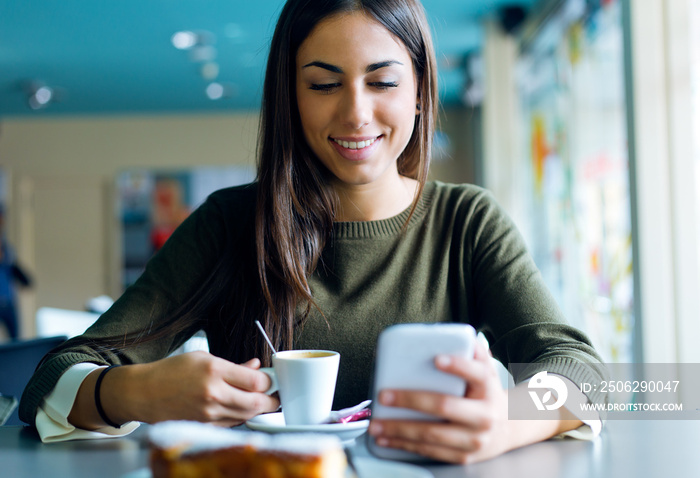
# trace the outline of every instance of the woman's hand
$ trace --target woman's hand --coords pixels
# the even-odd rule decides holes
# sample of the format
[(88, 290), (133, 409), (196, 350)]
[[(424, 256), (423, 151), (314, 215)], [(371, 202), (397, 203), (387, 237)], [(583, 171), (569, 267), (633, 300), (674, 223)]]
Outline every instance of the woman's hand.
[(235, 426), (261, 413), (273, 411), (279, 408), (279, 399), (264, 394), (270, 385), (270, 378), (259, 370), (261, 361), (254, 359), (242, 365), (238, 365), (205, 352), (193, 352), (166, 358), (152, 363), (126, 366), (113, 369), (104, 378), (101, 388), (101, 399), (106, 414), (113, 421), (120, 423), (135, 420), (150, 423), (175, 419), (207, 422), (222, 426)]
[(477, 343), (474, 360), (466, 360), (458, 357), (446, 356), (436, 356), (435, 364), (438, 369), (465, 379), (468, 384), (466, 395), (461, 397), (421, 391), (397, 390), (383, 390), (379, 395), (379, 402), (385, 405), (412, 409), (434, 415), (445, 421), (439, 422), (392, 420), (373, 420), (368, 431), (374, 436), (378, 445), (401, 449), (423, 455), (439, 461), (464, 464), (486, 460), (512, 449), (549, 438), (566, 429), (572, 429), (579, 425), (579, 421), (563, 422), (555, 420), (538, 420), (534, 421), (508, 420), (508, 399), (529, 399), (525, 388), (519, 386), (507, 392), (503, 389), (497, 372), (490, 361), (491, 355), (482, 344)]

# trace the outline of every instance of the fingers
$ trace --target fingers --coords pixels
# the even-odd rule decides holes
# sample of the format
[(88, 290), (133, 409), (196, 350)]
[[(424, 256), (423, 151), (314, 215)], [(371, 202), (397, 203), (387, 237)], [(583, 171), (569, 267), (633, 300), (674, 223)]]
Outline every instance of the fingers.
[[(398, 436), (387, 436), (376, 437), (376, 442), (378, 446), (387, 447), (403, 450), (414, 453), (439, 461), (457, 464), (466, 464), (471, 462), (472, 453), (478, 450), (476, 444), (467, 448), (452, 447), (437, 443), (433, 443), (423, 440), (411, 440)], [(468, 439), (465, 440), (455, 436), (455, 439), (468, 443)]]
[(467, 359), (463, 357), (446, 355), (438, 355), (435, 360), (436, 367), (441, 370), (461, 377), (467, 380), (476, 380), (483, 381), (486, 377), (497, 376), (497, 373), (491, 361), (492, 356), (489, 350), (477, 341), (475, 348), (473, 359)]
[(258, 370), (261, 364), (259, 359), (254, 358), (240, 365), (234, 363), (206, 352), (191, 352), (163, 360), (163, 363), (173, 361), (176, 372), (195, 374), (200, 377), (221, 378), (231, 386), (253, 392), (264, 392), (269, 389), (271, 382), (269, 377)]
[(262, 393), (270, 387), (270, 378), (259, 370), (260, 362), (257, 358), (239, 365), (203, 352), (192, 352), (167, 358), (144, 366), (142, 382), (148, 384), (139, 395), (133, 394), (140, 410), (145, 410), (141, 421), (154, 422), (171, 419), (186, 419), (232, 426), (259, 414), (279, 409), (279, 402), (276, 397), (271, 397)]
[(485, 398), (490, 392), (492, 387), (496, 386), (500, 386), (500, 380), (498, 374), (491, 361), (491, 357), (490, 353), (481, 343), (477, 342), (475, 349), (474, 360), (469, 360), (459, 356), (440, 355), (436, 357), (435, 362), (436, 368), (450, 374), (455, 375), (466, 380), (467, 384), (467, 397), (472, 398)]
[(371, 422), (369, 433), (375, 437), (377, 445), (403, 449), (444, 461), (463, 463), (467, 454), (480, 450), (484, 445), (484, 436), (447, 423), (385, 420), (380, 422)]
[(241, 420), (246, 420), (263, 413), (271, 412), (279, 409), (279, 402), (278, 398), (260, 393), (253, 393), (227, 386), (222, 389), (221, 393), (210, 401), (210, 418), (206, 421), (211, 421), (211, 419), (222, 420), (230, 419)]
[(215, 415), (224, 419), (231, 418), (246, 420), (262, 413), (276, 411), (279, 407), (279, 399), (274, 396), (269, 396), (264, 393), (271, 387), (271, 381), (268, 375), (258, 370), (260, 366), (260, 359), (254, 358), (243, 364), (239, 365), (223, 360), (221, 373), (223, 380), (227, 386), (221, 388), (211, 402), (222, 406), (221, 410), (216, 410)]
[(441, 418), (450, 422), (459, 423), (476, 430), (480, 430), (488, 428), (492, 422), (491, 409), (484, 400), (469, 400), (462, 397), (431, 392), (399, 390), (383, 390), (379, 395), (378, 399), (381, 404), (387, 406), (411, 409)]
[(485, 362), (492, 358), (492, 355), (490, 351), (481, 341), (477, 341), (475, 345), (474, 359), (480, 361)]
[(210, 355), (203, 358), (204, 373), (199, 376), (204, 379), (201, 398), (203, 404), (199, 411), (203, 418), (199, 421), (228, 423), (231, 421), (239, 423), (262, 413), (273, 411), (279, 409), (279, 401), (276, 397), (272, 397), (264, 394), (271, 386), (271, 381), (268, 375), (258, 370), (261, 364), (259, 359), (254, 358), (240, 365), (221, 358)]
[(261, 367), (261, 363), (259, 359), (257, 358), (254, 358), (240, 365), (242, 366), (253, 369), (257, 370)]
[(498, 374), (491, 362), (491, 357), (487, 349), (481, 344), (477, 342), (473, 361), (458, 356), (440, 355), (435, 358), (435, 367), (444, 372), (463, 378), (467, 383), (467, 391), (465, 397), (456, 396), (426, 391), (408, 390), (382, 390), (378, 397), (381, 404), (388, 406), (411, 409), (439, 417), (449, 421), (463, 424), (476, 429), (483, 429), (489, 426), (492, 420), (492, 408), (489, 404), (502, 390)]
[(378, 445), (405, 450), (438, 460), (453, 463), (469, 463), (479, 461), (504, 451), (506, 441), (494, 437), (503, 436), (504, 422), (507, 415), (507, 398), (497, 371), (493, 365), (491, 354), (483, 344), (477, 342), (472, 360), (456, 356), (440, 355), (435, 358), (435, 367), (444, 372), (464, 379), (468, 384), (465, 396), (457, 396), (427, 391), (413, 390), (381, 390), (378, 400), (383, 405), (414, 410), (432, 415), (445, 420), (435, 422), (396, 420), (372, 420), (369, 431), (375, 438)]
[(260, 362), (256, 357), (246, 363), (239, 365), (223, 360), (222, 369), (222, 377), (226, 383), (236, 388), (247, 391), (263, 393), (267, 391), (272, 384), (270, 377), (266, 374), (258, 370), (260, 367)]
[(493, 440), (496, 430), (503, 428), (503, 411), (505, 404), (502, 397), (496, 396), (491, 399), (475, 399), (424, 392), (410, 391), (383, 391), (379, 397), (380, 403), (401, 407), (417, 409), (443, 418), (446, 422), (435, 422), (396, 420), (372, 420), (369, 430), (370, 434), (376, 437), (378, 445), (410, 451), (441, 461), (464, 464), (483, 460), (487, 457), (495, 455), (503, 444)]

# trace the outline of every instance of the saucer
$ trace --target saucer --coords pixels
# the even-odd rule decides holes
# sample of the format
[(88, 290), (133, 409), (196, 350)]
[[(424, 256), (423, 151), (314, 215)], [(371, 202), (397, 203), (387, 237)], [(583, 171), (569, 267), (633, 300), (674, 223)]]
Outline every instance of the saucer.
[(259, 415), (247, 421), (246, 426), (253, 430), (271, 433), (308, 432), (333, 434), (338, 436), (344, 444), (347, 444), (367, 431), (369, 424), (369, 419), (346, 423), (337, 423), (313, 425), (285, 425), (284, 418), (282, 412), (277, 412)]

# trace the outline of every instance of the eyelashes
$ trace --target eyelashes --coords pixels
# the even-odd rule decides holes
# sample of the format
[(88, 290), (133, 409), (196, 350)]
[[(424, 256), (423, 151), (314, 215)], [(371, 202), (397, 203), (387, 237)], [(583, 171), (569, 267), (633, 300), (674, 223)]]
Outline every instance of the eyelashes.
[(386, 89), (398, 87), (400, 85), (396, 82), (374, 82), (369, 84), (371, 86), (377, 88), (381, 90), (386, 90)]
[(328, 92), (329, 92), (336, 88), (340, 86), (340, 84), (338, 83), (328, 83), (326, 84), (311, 84), (309, 88), (310, 89), (315, 91)]
[[(342, 85), (339, 83), (326, 83), (322, 84), (310, 84), (309, 89), (322, 92), (329, 93), (340, 87)], [(368, 85), (381, 91), (387, 90), (390, 88), (395, 88), (399, 86), (399, 82), (372, 82), (367, 84)]]

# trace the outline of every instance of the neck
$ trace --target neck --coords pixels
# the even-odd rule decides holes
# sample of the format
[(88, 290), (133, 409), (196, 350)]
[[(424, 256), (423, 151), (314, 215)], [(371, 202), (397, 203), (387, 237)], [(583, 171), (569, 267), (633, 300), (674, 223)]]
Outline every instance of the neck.
[(419, 184), (416, 180), (397, 175), (393, 180), (363, 185), (338, 184), (334, 185), (339, 201), (339, 207), (337, 212), (336, 221), (346, 222), (353, 221), (366, 221), (386, 219), (398, 215), (413, 203)]

